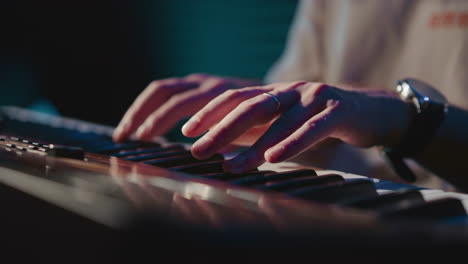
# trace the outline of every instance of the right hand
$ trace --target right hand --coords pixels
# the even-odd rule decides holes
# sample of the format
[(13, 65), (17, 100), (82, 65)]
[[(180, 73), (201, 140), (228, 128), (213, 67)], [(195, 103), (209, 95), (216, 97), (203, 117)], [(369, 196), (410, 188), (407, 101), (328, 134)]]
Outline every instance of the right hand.
[(113, 139), (118, 142), (127, 140), (131, 135), (135, 134), (138, 139), (148, 141), (157, 136), (162, 136), (178, 123), (182, 119), (194, 114), (214, 98), (227, 90), (256, 85), (260, 84), (253, 81), (247, 80), (226, 78), (201, 74), (193, 74), (183, 78), (173, 78), (154, 81), (149, 84), (145, 89), (136, 99), (127, 111), (117, 127), (113, 134)]

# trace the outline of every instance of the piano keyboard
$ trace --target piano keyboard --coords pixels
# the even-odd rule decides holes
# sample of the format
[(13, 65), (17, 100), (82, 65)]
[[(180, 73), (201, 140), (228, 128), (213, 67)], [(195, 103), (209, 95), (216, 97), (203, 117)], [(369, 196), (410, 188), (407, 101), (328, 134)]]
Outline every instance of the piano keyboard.
[(151, 216), (144, 221), (144, 228), (153, 228), (151, 220), (161, 224), (161, 219), (170, 219), (169, 223), (180, 223), (185, 229), (187, 225), (210, 230), (246, 228), (254, 233), (259, 230), (269, 230), (261, 234), (296, 234), (300, 230), (300, 238), (307, 243), (317, 243), (317, 237), (334, 239), (343, 235), (347, 237), (356, 230), (366, 235), (353, 240), (365, 239), (368, 245), (393, 241), (398, 230), (411, 230), (406, 234), (398, 234), (403, 246), (414, 242), (428, 244), (424, 238), (429, 234), (445, 242), (450, 241), (465, 245), (468, 241), (468, 194), (416, 187), (337, 171), (310, 169), (287, 163), (262, 165), (257, 169), (241, 174), (227, 174), (222, 170), (223, 155), (217, 155), (207, 160), (198, 160), (193, 157), (187, 144), (169, 142), (163, 138), (158, 138), (153, 142), (132, 141), (116, 144), (111, 138), (112, 128), (73, 119), (51, 116), (13, 107), (3, 107), (0, 128), (0, 182), (4, 185), (49, 202), (101, 225), (117, 230), (128, 227), (129, 220), (138, 215)]

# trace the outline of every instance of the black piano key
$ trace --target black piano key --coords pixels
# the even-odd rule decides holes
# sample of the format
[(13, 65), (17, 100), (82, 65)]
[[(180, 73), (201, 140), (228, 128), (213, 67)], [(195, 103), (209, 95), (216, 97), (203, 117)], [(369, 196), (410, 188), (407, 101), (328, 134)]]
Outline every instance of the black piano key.
[(66, 142), (69, 145), (74, 145), (76, 146), (85, 148), (85, 147), (90, 149), (95, 148), (102, 146), (106, 144), (112, 144), (113, 142), (111, 137), (103, 135), (101, 135), (91, 132), (85, 132), (85, 133), (78, 131), (72, 131), (67, 133), (67, 137)]
[(439, 199), (421, 203), (422, 202), (417, 202), (410, 206), (406, 208), (399, 210), (394, 210), (382, 212), (381, 215), (383, 217), (395, 217), (418, 218), (432, 220), (441, 220), (445, 218), (457, 217), (462, 216), (466, 216), (467, 213), (462, 203), (459, 199), (453, 198), (442, 198)]
[(230, 173), (214, 173), (204, 174), (203, 176), (206, 178), (211, 179), (222, 180), (226, 180), (239, 179), (252, 176), (258, 176), (276, 173), (275, 171), (265, 170), (263, 171), (251, 171), (243, 173), (238, 174)]
[(99, 149), (114, 146), (112, 145), (117, 144), (111, 140), (113, 139), (107, 138), (102, 138), (104, 139), (96, 140), (82, 140), (78, 139), (74, 140), (68, 140), (67, 143), (76, 145), (85, 149), (89, 152), (93, 152)]
[(319, 186), (310, 187), (306, 187), (287, 192), (289, 195), (305, 199), (312, 200), (320, 202), (329, 203), (336, 203), (341, 201), (350, 200), (356, 200), (361, 199), (364, 197), (372, 197), (378, 195), (374, 184), (372, 181), (363, 179), (357, 179), (338, 183), (326, 184)]
[(202, 162), (174, 167), (171, 168), (171, 170), (194, 174), (199, 174), (197, 175), (208, 173), (220, 173), (224, 171), (223, 166), (224, 161), (205, 161), (207, 162)]
[(181, 154), (183, 155), (179, 155), (168, 157), (166, 157), (155, 159), (151, 161), (151, 165), (153, 165), (166, 168), (180, 166), (188, 164), (191, 164), (196, 163), (201, 161), (197, 159), (196, 158), (189, 154)]
[(266, 182), (282, 180), (290, 179), (308, 176), (317, 176), (317, 174), (314, 170), (308, 169), (301, 169), (299, 170), (295, 170), (282, 172), (278, 173), (263, 175), (258, 175), (247, 177), (242, 178), (231, 181), (232, 183), (240, 185), (249, 186), (266, 183)]
[(144, 154), (148, 154), (160, 152), (177, 151), (187, 151), (184, 147), (176, 145), (172, 146), (162, 147), (158, 147), (138, 148), (137, 149), (120, 151), (120, 152), (111, 155), (113, 156), (121, 158), (123, 157), (139, 155)]
[(342, 176), (334, 174), (329, 175), (315, 176), (303, 177), (295, 179), (288, 180), (270, 183), (263, 185), (257, 187), (257, 189), (273, 191), (286, 191), (298, 188), (305, 187), (317, 186), (325, 184), (336, 183), (344, 182), (344, 178)]
[(65, 158), (77, 159), (78, 160), (83, 160), (85, 156), (83, 149), (75, 147), (57, 145), (55, 144), (51, 144), (49, 150), (48, 149), (47, 153), (49, 156)]
[(122, 159), (124, 159), (137, 162), (143, 162), (147, 164), (152, 164), (152, 162), (157, 160), (158, 159), (168, 157), (172, 157), (176, 156), (189, 154), (191, 152), (184, 150), (185, 151), (180, 151), (174, 150), (176, 151), (167, 151), (159, 152), (148, 154), (138, 155), (125, 157)]
[(131, 142), (118, 143), (114, 143), (104, 147), (97, 148), (92, 150), (92, 152), (99, 154), (109, 155), (123, 150), (127, 150), (148, 146), (157, 146), (158, 144), (136, 141), (129, 141)]
[[(151, 165), (159, 166), (161, 167), (168, 168), (197, 163), (202, 162), (202, 161), (194, 157), (190, 154), (182, 154), (184, 155), (173, 156), (165, 158), (156, 159), (151, 162)], [(208, 159), (204, 160), (203, 161), (223, 161), (224, 159), (223, 155), (219, 154)]]
[(364, 199), (355, 201), (347, 202), (342, 203), (342, 205), (362, 209), (378, 211), (383, 211), (400, 210), (408, 207), (409, 205), (414, 204), (424, 203), (424, 198), (422, 194), (417, 190), (411, 189), (412, 190), (407, 190), (388, 193), (384, 194), (368, 199)]

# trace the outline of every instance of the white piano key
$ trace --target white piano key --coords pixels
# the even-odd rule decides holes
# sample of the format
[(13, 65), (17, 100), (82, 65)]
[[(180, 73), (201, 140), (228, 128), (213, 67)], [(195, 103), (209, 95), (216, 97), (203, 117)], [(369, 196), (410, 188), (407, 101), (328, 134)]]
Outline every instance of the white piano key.
[(422, 190), (420, 191), (422, 194), (425, 200), (428, 201), (435, 200), (443, 198), (456, 198), (460, 200), (461, 200), (466, 212), (468, 213), (468, 194), (459, 193), (455, 192), (448, 192), (441, 190), (437, 190), (429, 189), (427, 190)]

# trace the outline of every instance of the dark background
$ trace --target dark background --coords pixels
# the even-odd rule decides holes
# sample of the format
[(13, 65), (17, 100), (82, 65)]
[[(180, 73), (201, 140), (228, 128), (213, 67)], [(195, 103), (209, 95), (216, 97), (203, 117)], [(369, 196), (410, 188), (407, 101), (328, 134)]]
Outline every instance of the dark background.
[[(261, 79), (269, 68), (281, 55), (297, 2), (292, 0), (242, 0), (230, 1), (208, 0), (126, 1), (26, 1), (1, 1), (0, 8), (0, 105), (16, 105), (58, 113), (62, 115), (115, 126), (127, 108), (134, 99), (151, 80), (188, 74), (196, 72)], [(43, 102), (50, 102), (54, 107), (49, 107)]]

